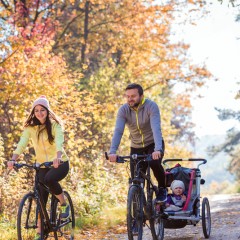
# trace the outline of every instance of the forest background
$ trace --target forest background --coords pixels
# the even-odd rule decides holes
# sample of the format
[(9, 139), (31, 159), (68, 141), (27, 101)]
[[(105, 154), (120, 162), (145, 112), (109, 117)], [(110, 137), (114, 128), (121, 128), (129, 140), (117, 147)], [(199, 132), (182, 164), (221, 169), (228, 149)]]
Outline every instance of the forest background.
[[(120, 105), (124, 103), (124, 90), (127, 84), (134, 82), (140, 83), (144, 88), (145, 96), (157, 102), (161, 110), (162, 131), (166, 144), (166, 158), (182, 156), (186, 158), (194, 156), (189, 147), (195, 143), (194, 125), (191, 119), (192, 104), (189, 96), (208, 81), (216, 80), (204, 65), (193, 65), (188, 55), (189, 45), (173, 39), (174, 33), (173, 23), (184, 24), (182, 16), (194, 14), (195, 18), (189, 18), (192, 24), (207, 13), (204, 1), (198, 0), (167, 1), (135, 0), (67, 0), (63, 1), (47, 0), (0, 0), (0, 155), (0, 205), (1, 223), (10, 227), (10, 233), (15, 225), (16, 213), (20, 199), (32, 187), (33, 173), (26, 170), (8, 173), (5, 165), (17, 143), (23, 129), (23, 124), (30, 110), (32, 102), (41, 95), (46, 95), (50, 102), (51, 108), (63, 119), (65, 126), (65, 148), (70, 159), (71, 167), (69, 175), (63, 182), (64, 187), (71, 193), (78, 219), (77, 224), (79, 228), (100, 223), (101, 219), (110, 226), (112, 221), (120, 221), (119, 215), (124, 215), (129, 169), (124, 165), (108, 163), (104, 158), (104, 152), (109, 149), (115, 122), (116, 112)], [(236, 176), (236, 180), (240, 181), (239, 164), (236, 158), (240, 135), (232, 130), (227, 141), (221, 149), (225, 149), (232, 157), (229, 168)], [(129, 151), (128, 132), (126, 130), (118, 153), (126, 155)], [(35, 162), (31, 143), (21, 158), (21, 161)], [(239, 120), (239, 113), (228, 110), (218, 110), (222, 119), (231, 117)], [(172, 90), (178, 86), (185, 86), (185, 93), (178, 94)], [(214, 148), (215, 154), (220, 148)]]

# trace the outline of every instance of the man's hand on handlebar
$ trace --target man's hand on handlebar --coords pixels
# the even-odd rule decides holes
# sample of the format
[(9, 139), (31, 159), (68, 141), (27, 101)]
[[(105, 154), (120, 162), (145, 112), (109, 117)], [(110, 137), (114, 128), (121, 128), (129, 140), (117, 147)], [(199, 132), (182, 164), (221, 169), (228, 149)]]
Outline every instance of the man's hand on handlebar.
[(108, 157), (110, 162), (116, 162), (117, 158), (117, 154), (109, 154)]
[(152, 154), (152, 159), (155, 160), (159, 160), (162, 156), (161, 152), (159, 151), (154, 151)]

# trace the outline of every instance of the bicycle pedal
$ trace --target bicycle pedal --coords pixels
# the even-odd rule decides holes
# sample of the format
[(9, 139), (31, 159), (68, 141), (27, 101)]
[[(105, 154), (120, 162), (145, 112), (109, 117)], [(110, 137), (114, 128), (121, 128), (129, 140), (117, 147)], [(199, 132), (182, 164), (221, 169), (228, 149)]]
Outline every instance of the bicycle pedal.
[(61, 224), (64, 223), (69, 222), (69, 218), (65, 218), (67, 219), (60, 219)]

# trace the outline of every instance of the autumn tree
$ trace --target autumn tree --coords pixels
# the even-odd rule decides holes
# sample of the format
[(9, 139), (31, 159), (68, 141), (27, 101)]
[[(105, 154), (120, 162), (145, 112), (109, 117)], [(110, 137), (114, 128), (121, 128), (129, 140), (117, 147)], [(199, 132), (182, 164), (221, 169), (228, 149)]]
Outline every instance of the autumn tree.
[[(22, 30), (21, 34), (29, 39), (37, 35), (40, 37), (54, 32), (54, 36), (55, 42), (53, 46), (54, 51), (62, 54), (66, 58), (68, 65), (74, 70), (84, 72), (84, 78), (79, 82), (82, 88), (91, 91), (90, 80), (94, 74), (98, 75), (98, 71), (104, 71), (109, 68), (114, 68), (116, 73), (120, 72), (124, 69), (127, 75), (132, 76), (132, 81), (139, 82), (143, 85), (146, 90), (160, 84), (167, 84), (170, 89), (173, 82), (185, 82), (195, 86), (202, 86), (206, 78), (210, 76), (208, 72), (202, 67), (190, 65), (185, 56), (188, 46), (181, 43), (171, 43), (169, 36), (171, 33), (171, 23), (174, 18), (174, 14), (189, 5), (195, 6), (195, 10), (203, 5), (201, 1), (188, 1), (180, 3), (177, 1), (162, 3), (154, 3), (154, 1), (144, 1), (138, 0), (133, 2), (125, 1), (115, 1), (111, 0), (103, 1), (99, 0), (83, 1), (76, 0), (67, 2), (43, 1), (21, 1), (17, 2), (5, 1), (4, 6), (6, 10), (7, 16), (12, 16), (13, 22), (21, 26)], [(114, 85), (119, 81), (117, 73), (111, 76), (107, 85)], [(176, 121), (177, 116), (173, 122), (176, 128), (180, 126)], [(125, 79), (124, 83), (130, 82), (130, 79)], [(104, 96), (103, 92), (99, 96)]]
[[(225, 140), (221, 145), (215, 146), (210, 147), (209, 150), (213, 156), (222, 151), (226, 152), (229, 159), (229, 165), (228, 167), (229, 171), (235, 175), (237, 180), (240, 180), (240, 170), (239, 157), (238, 157), (240, 149), (240, 137), (239, 130), (236, 128), (232, 128), (227, 131), (227, 132)], [(221, 109), (217, 108), (215, 109), (219, 112), (218, 116), (220, 120), (224, 121), (232, 119), (236, 120), (237, 122), (240, 121), (240, 116), (239, 118), (240, 113), (239, 111), (235, 111), (230, 109)], [(239, 95), (237, 95), (237, 98), (239, 98)]]
[[(192, 66), (188, 59), (186, 54), (188, 46), (180, 42), (174, 43), (170, 41), (171, 25), (174, 17), (173, 13), (180, 6), (177, 0), (155, 5), (154, 1), (100, 0), (43, 1), (39, 0), (0, 0), (1, 4), (0, 14), (1, 24), (1, 33), (6, 39), (0, 43), (3, 50), (1, 54), (0, 77), (0, 103), (2, 107), (0, 111), (0, 130), (3, 140), (3, 146), (7, 160), (19, 138), (23, 123), (30, 110), (32, 101), (40, 95), (46, 95), (51, 101), (51, 106), (65, 121), (66, 147), (71, 163), (71, 172), (64, 183), (74, 199), (76, 208), (81, 215), (98, 213), (106, 206), (122, 202), (126, 194), (127, 171), (124, 166), (108, 165), (103, 158), (103, 153), (108, 150), (112, 134), (117, 108), (126, 101), (123, 96), (125, 85), (131, 82), (138, 82), (143, 86), (146, 96), (156, 101), (161, 109), (163, 132), (167, 147), (166, 156), (173, 157), (177, 155), (186, 157), (192, 155), (184, 147), (174, 144), (180, 139), (187, 141), (193, 138), (190, 119), (191, 105), (187, 95), (178, 96), (173, 93), (173, 86), (181, 82), (189, 84), (192, 88), (201, 87), (211, 74), (202, 66)], [(128, 136), (126, 132), (121, 150), (128, 151)], [(24, 161), (29, 156), (33, 157), (31, 144), (24, 155)], [(202, 1), (182, 1), (186, 4), (198, 4)], [(15, 176), (3, 186), (7, 188), (13, 179), (22, 180)], [(3, 196), (8, 200), (7, 193)]]
[[(101, 159), (102, 154), (99, 150), (102, 140), (96, 129), (100, 128), (104, 132), (105, 127), (102, 122), (106, 114), (107, 109), (96, 101), (90, 92), (84, 91), (78, 91), (78, 83), (82, 76), (78, 74), (69, 72), (66, 64), (61, 56), (54, 55), (51, 51), (52, 40), (46, 40), (42, 47), (41, 42), (19, 38), (16, 45), (12, 44), (12, 51), (15, 53), (5, 59), (1, 66), (1, 82), (0, 103), (2, 107), (0, 115), (0, 131), (3, 137), (3, 148), (5, 151), (5, 158), (0, 160), (2, 165), (5, 160), (9, 159), (23, 129), (22, 126), (28, 114), (31, 109), (32, 101), (41, 95), (45, 95), (49, 98), (51, 107), (64, 121), (65, 128), (66, 148), (71, 164), (71, 172), (65, 181), (65, 185), (75, 199), (76, 209), (79, 213), (86, 214), (96, 214), (108, 201), (116, 203), (118, 194), (111, 195), (106, 189), (116, 188), (113, 184), (118, 181), (113, 179), (113, 173), (107, 172)], [(18, 206), (18, 201), (26, 190), (31, 188), (30, 180), (32, 175), (25, 172), (22, 173), (10, 175), (7, 182), (3, 175), (1, 179), (4, 183), (1, 187), (2, 196), (5, 202), (4, 210), (6, 210), (11, 206)], [(22, 161), (30, 161), (34, 162), (34, 156), (31, 143), (23, 155)], [(7, 215), (13, 214), (17, 210), (12, 208), (12, 211), (7, 211)], [(12, 192), (18, 190), (18, 195), (13, 193), (9, 195), (9, 188)], [(24, 186), (20, 190), (18, 187), (20, 183)], [(119, 194), (123, 195), (120, 190)]]

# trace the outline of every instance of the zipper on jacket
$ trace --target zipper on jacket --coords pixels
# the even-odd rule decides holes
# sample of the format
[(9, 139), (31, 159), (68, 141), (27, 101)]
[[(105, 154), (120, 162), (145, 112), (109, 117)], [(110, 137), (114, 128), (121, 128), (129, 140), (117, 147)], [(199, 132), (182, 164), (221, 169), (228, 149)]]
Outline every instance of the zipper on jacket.
[(138, 115), (138, 107), (136, 111), (135, 110), (136, 116), (136, 120), (138, 129), (142, 138), (142, 143), (143, 147), (145, 147), (144, 142), (144, 136), (139, 126)]
[(41, 135), (42, 135), (42, 142), (44, 150), (46, 157), (46, 161), (48, 161), (48, 157), (44, 143), (43, 138), (43, 131)]

